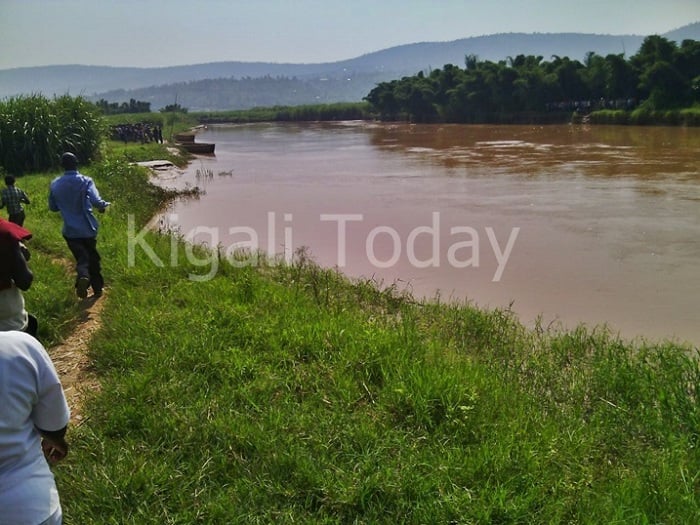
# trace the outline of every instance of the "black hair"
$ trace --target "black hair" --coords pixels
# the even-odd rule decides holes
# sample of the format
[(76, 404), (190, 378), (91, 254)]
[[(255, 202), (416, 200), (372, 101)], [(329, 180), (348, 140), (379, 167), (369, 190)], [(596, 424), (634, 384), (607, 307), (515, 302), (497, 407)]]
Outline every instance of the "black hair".
[(61, 163), (62, 167), (66, 170), (76, 170), (78, 163), (78, 159), (74, 154), (69, 152), (64, 152), (61, 157)]

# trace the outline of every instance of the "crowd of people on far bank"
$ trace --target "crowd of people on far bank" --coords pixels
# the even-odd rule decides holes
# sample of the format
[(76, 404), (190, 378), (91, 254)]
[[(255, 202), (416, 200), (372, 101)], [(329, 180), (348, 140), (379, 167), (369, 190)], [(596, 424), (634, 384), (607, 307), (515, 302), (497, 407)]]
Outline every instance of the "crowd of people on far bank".
[(163, 140), (162, 127), (146, 122), (133, 124), (119, 124), (111, 127), (111, 136), (113, 140), (118, 140), (125, 143), (132, 142), (148, 143), (153, 142), (162, 144)]
[(612, 110), (632, 110), (638, 106), (638, 101), (634, 98), (627, 98), (611, 99), (601, 98), (597, 100), (569, 100), (549, 103), (545, 104), (548, 111), (574, 111), (578, 113), (586, 114), (592, 111), (607, 109)]
[[(0, 523), (58, 525), (62, 524), (62, 512), (57, 489), (50, 466), (66, 457), (69, 449), (65, 437), (70, 417), (70, 410), (57, 372), (46, 350), (37, 338), (38, 320), (26, 311), (23, 293), (31, 287), (34, 275), (29, 266), (30, 252), (27, 246), (33, 234), (24, 227), (25, 215), (24, 204), (31, 204), (28, 195), (17, 186), (14, 176), (9, 175), (5, 177), (6, 187), (0, 191), (0, 208), (7, 208), (9, 219), (0, 218), (0, 379), (0, 403), (3, 407), (0, 413)], [(92, 211), (104, 212), (110, 203), (102, 199), (92, 179), (78, 172), (78, 159), (72, 152), (62, 154), (61, 161), (64, 173), (53, 180), (50, 186), (48, 206), (51, 211), (60, 212), (63, 220), (62, 234), (76, 262), (75, 292), (80, 299), (86, 299), (91, 287), (94, 300), (102, 296), (104, 285), (99, 254), (96, 247), (98, 223)]]

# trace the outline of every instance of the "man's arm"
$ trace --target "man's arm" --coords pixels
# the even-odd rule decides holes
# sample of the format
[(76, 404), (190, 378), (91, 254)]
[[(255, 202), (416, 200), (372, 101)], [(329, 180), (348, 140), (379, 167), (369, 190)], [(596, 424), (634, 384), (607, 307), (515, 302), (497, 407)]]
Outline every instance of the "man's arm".
[(56, 202), (53, 192), (50, 191), (48, 199), (48, 204), (49, 210), (55, 212), (59, 211), (59, 208)]
[(90, 201), (93, 206), (100, 212), (104, 212), (105, 210), (110, 204), (109, 202), (102, 199), (96, 186), (92, 180), (90, 180), (87, 190), (87, 194)]
[(36, 384), (35, 398), (30, 416), (35, 428), (42, 438), (42, 449), (48, 462), (54, 463), (64, 458), (68, 452), (68, 446), (65, 440), (66, 431), (70, 421), (70, 410), (56, 370), (47, 351), (39, 341), (26, 334), (21, 334), (25, 341), (27, 353), (32, 357), (35, 363), (33, 376)]
[(16, 286), (21, 290), (25, 291), (29, 289), (33, 280), (33, 274), (29, 268), (25, 257), (22, 252), (20, 245), (16, 243), (12, 250), (12, 278)]

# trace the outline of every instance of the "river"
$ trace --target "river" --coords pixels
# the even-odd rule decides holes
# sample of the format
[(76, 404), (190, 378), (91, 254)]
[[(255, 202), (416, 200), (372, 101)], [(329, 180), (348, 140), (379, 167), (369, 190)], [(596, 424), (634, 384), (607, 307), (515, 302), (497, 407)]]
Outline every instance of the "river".
[(206, 191), (200, 199), (176, 201), (160, 220), (191, 240), (231, 251), (235, 244), (286, 257), (304, 245), (319, 264), (338, 268), (351, 277), (367, 277), (411, 291), (417, 297), (470, 302), (483, 307), (511, 308), (530, 327), (538, 317), (543, 326), (607, 325), (626, 339), (670, 340), (700, 345), (700, 128), (588, 126), (501, 126), (385, 124), (358, 122), (210, 126), (197, 134), (197, 142), (216, 142), (216, 156), (198, 156), (187, 170), (161, 183), (175, 187), (198, 186)]

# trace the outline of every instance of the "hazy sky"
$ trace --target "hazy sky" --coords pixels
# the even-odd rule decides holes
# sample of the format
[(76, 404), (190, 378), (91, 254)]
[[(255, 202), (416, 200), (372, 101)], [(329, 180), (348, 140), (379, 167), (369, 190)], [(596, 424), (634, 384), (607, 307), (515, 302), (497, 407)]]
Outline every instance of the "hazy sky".
[(398, 45), (429, 41), (449, 41), (467, 37), (507, 32), (577, 32), (607, 34), (659, 34), (700, 20), (700, 0), (0, 0), (0, 69), (39, 65), (72, 64), (151, 67), (225, 61), (251, 61), (309, 63), (337, 61)]

